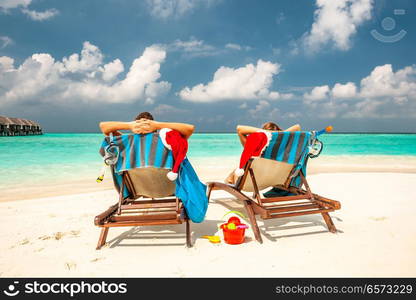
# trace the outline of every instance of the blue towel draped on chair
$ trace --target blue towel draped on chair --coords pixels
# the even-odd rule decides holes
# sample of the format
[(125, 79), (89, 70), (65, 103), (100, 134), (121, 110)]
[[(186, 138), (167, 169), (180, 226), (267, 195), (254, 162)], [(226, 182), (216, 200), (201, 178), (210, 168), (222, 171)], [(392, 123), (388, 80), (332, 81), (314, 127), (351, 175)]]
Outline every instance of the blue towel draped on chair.
[[(145, 134), (133, 134), (110, 137), (106, 137), (102, 143), (99, 152), (103, 157), (106, 155), (106, 150), (111, 146), (118, 148), (118, 158), (112, 169), (113, 180), (118, 193), (120, 190), (122, 181), (121, 172), (136, 168), (147, 167), (153, 167), (171, 169), (174, 162), (171, 150), (165, 147), (158, 132)], [(180, 167), (178, 179), (175, 181), (176, 185), (175, 195), (181, 199), (189, 217), (193, 222), (197, 223), (202, 222), (205, 216), (208, 204), (208, 200), (206, 196), (206, 186), (202, 184), (189, 161), (186, 157)], [(124, 199), (130, 196), (129, 192), (126, 187), (123, 191)]]

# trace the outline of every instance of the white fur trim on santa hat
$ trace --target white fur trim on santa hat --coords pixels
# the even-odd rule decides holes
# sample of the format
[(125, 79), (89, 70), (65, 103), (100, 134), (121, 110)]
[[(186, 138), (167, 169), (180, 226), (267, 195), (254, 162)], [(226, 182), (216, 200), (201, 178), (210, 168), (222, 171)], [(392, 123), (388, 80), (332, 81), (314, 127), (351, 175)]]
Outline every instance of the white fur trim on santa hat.
[(169, 180), (173, 181), (177, 179), (178, 177), (178, 173), (175, 173), (171, 171), (167, 173), (167, 176)]
[(270, 142), (272, 137), (272, 133), (270, 131), (264, 130), (260, 130), (257, 132), (261, 132), (265, 134), (267, 138), (267, 142), (261, 151), (260, 155), (258, 156), (262, 156), (261, 155), (267, 147), (268, 146)]
[(234, 173), (235, 173), (236, 176), (241, 177), (244, 173), (244, 169), (240, 168), (237, 168)]
[(172, 150), (170, 145), (166, 142), (166, 136), (167, 132), (171, 131), (172, 129), (167, 128), (163, 128), (159, 131), (159, 135), (161, 139), (163, 144), (164, 144), (164, 146), (170, 150)]

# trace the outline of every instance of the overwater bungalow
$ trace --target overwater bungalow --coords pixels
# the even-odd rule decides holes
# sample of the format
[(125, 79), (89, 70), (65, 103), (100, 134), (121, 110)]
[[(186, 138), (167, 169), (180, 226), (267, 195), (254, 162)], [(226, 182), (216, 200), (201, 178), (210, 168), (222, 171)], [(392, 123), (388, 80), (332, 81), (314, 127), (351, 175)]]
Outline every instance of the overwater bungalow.
[(10, 136), (33, 135), (38, 135), (42, 134), (42, 129), (39, 123), (35, 122), (35, 121), (17, 118), (13, 118), (4, 116), (0, 116), (0, 136)]

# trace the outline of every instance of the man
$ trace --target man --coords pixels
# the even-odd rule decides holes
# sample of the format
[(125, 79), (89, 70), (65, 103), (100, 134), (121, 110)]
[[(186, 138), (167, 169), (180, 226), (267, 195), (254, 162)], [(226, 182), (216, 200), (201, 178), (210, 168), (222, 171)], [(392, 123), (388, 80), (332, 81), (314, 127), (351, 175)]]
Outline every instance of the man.
[(119, 135), (123, 134), (118, 130), (129, 130), (137, 134), (144, 134), (156, 131), (164, 128), (178, 131), (183, 137), (187, 139), (193, 134), (194, 130), (194, 125), (184, 123), (180, 123), (164, 122), (155, 121), (152, 115), (148, 112), (142, 112), (136, 116), (135, 121), (129, 122), (122, 122), (114, 121), (100, 122), (99, 126), (104, 135), (108, 135), (111, 133), (114, 135)]
[(162, 141), (166, 148), (171, 149), (175, 162), (171, 172), (167, 173), (170, 180), (176, 180), (178, 173), (179, 167), (184, 159), (185, 159), (188, 148), (188, 144), (187, 140), (192, 134), (194, 130), (194, 125), (183, 123), (156, 122), (150, 112), (143, 112), (136, 116), (135, 121), (129, 122), (120, 122), (116, 121), (100, 122), (99, 126), (104, 135), (110, 135), (111, 133), (116, 136), (119, 136), (123, 134), (118, 130), (129, 130), (136, 134), (146, 134), (159, 130), (159, 134)]
[(172, 150), (172, 154), (174, 161), (171, 172), (167, 173), (167, 177), (172, 181), (177, 180), (179, 171), (183, 176), (176, 183), (175, 193), (176, 197), (180, 198), (186, 209), (186, 213), (191, 220), (196, 223), (202, 222), (206, 214), (208, 203), (206, 192), (206, 187), (199, 179), (191, 164), (186, 157), (188, 146), (187, 139), (194, 133), (194, 125), (182, 123), (159, 122), (154, 120), (152, 115), (148, 112), (142, 112), (131, 122), (100, 122), (99, 126), (102, 132), (106, 135), (112, 134), (119, 135), (123, 134), (118, 130), (129, 130), (136, 134), (144, 134), (153, 132), (159, 130), (159, 136), (163, 143), (168, 149)]

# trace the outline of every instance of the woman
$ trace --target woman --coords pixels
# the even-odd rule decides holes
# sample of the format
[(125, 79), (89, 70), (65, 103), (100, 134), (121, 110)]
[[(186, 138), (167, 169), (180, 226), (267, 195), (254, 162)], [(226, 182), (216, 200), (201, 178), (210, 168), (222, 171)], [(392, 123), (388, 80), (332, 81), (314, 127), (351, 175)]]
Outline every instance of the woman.
[[(302, 127), (298, 124), (296, 124), (290, 127), (285, 130), (282, 130), (276, 123), (270, 122), (266, 122), (268, 123), (263, 124), (262, 128), (259, 128), (250, 126), (242, 125), (238, 125), (236, 129), (241, 143), (244, 148), (246, 141), (249, 134), (261, 131), (279, 132), (280, 131), (300, 131)], [(229, 174), (225, 180), (225, 182), (230, 184), (234, 184), (238, 178), (239, 177), (235, 175), (235, 171), (234, 171)]]
[(241, 143), (243, 147), (244, 147), (246, 140), (246, 136), (252, 133), (261, 131), (266, 130), (271, 132), (286, 131), (300, 131), (302, 127), (298, 124), (296, 124), (290, 127), (285, 130), (282, 130), (276, 123), (270, 122), (266, 122), (268, 123), (263, 124), (262, 128), (259, 128), (250, 126), (242, 125), (238, 125), (236, 129)]

